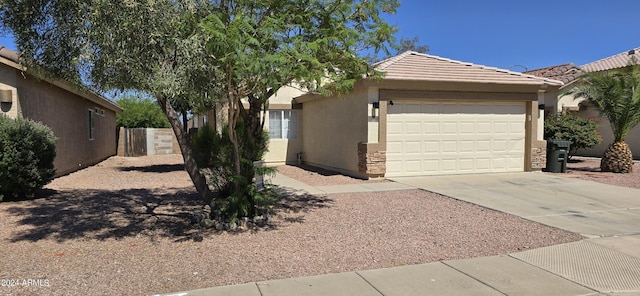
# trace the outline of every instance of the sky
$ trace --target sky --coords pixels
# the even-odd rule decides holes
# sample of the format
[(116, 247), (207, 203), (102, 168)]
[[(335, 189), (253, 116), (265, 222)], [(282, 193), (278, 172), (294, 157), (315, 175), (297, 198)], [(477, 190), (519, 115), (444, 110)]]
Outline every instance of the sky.
[(640, 47), (640, 27), (637, 22), (640, 9), (640, 0), (512, 0), (508, 1), (496, 0), (441, 0), (437, 1), (425, 0), (401, 1), (401, 6), (396, 14), (386, 18), (389, 23), (397, 25), (400, 29), (398, 35), (410, 38), (418, 36), (421, 44), (429, 45), (430, 49), (429, 54), (461, 61), (519, 71), (529, 70), (568, 63), (573, 63), (580, 66), (606, 57)]
[[(399, 27), (398, 36), (410, 38), (419, 37), (420, 43), (430, 46), (429, 54), (466, 62), (518, 71), (522, 71), (569, 63), (581, 65), (635, 48), (640, 47), (640, 28), (637, 21), (640, 10), (640, 0), (509, 0), (400, 0), (401, 5), (396, 14), (384, 17), (388, 22)], [(0, 36), (0, 44), (15, 50), (15, 45), (11, 36)]]

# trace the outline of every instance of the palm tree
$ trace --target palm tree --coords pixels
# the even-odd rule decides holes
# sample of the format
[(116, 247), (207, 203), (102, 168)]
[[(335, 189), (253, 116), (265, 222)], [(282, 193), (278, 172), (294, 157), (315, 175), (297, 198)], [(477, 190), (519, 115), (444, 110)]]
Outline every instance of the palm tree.
[(574, 97), (584, 97), (604, 115), (608, 118), (614, 137), (614, 141), (605, 152), (601, 160), (601, 170), (605, 172), (628, 173), (632, 172), (633, 162), (633, 155), (625, 140), (628, 134), (640, 121), (640, 66), (632, 61), (628, 67), (604, 72), (593, 72), (584, 74), (581, 78), (581, 83), (574, 92)]

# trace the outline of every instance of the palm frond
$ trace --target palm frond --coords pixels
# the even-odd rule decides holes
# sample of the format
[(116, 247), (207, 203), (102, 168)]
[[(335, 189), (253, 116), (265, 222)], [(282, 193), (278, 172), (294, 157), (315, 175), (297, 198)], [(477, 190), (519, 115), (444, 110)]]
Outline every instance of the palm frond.
[(610, 122), (615, 141), (624, 141), (629, 132), (640, 122), (640, 66), (633, 64), (621, 69), (603, 72), (597, 72), (587, 73), (581, 76), (581, 83), (573, 94), (575, 98), (580, 97), (586, 98), (593, 106), (599, 110), (601, 114), (606, 116)]

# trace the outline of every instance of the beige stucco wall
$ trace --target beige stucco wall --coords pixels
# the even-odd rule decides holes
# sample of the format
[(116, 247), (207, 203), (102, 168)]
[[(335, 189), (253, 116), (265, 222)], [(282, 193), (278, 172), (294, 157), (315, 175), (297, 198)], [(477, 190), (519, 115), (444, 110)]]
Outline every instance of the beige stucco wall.
[[(18, 100), (12, 104), (18, 104), (21, 117), (41, 122), (51, 128), (58, 139), (56, 146), (57, 155), (54, 164), (57, 176), (65, 174), (96, 163), (116, 154), (116, 136), (115, 111), (100, 106), (80, 96), (43, 81), (34, 78), (28, 75), (24, 76), (18, 74), (14, 68), (15, 81)], [(95, 115), (95, 132), (93, 141), (89, 139), (89, 110), (97, 108), (104, 109), (104, 116)]]
[[(602, 142), (599, 144), (589, 149), (580, 150), (575, 154), (582, 156), (602, 157), (609, 145), (613, 143), (614, 139), (610, 124), (606, 116), (600, 115), (598, 110), (591, 106), (582, 107), (578, 114), (584, 117), (600, 118), (600, 125), (598, 131), (602, 138)], [(628, 135), (626, 141), (633, 153), (634, 159), (640, 159), (640, 125), (637, 125)]]
[(358, 166), (358, 142), (366, 143), (368, 139), (368, 122), (367, 118), (370, 114), (368, 108), (367, 88), (359, 86), (351, 93), (342, 97), (321, 98), (303, 103), (302, 115), (303, 141), (303, 156), (304, 162), (311, 165), (333, 170), (356, 176), (361, 176)]

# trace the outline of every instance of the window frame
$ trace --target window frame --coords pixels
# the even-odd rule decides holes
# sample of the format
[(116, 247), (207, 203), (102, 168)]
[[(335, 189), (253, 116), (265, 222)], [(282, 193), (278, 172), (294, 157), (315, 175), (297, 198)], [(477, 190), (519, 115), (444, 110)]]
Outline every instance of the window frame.
[[(298, 110), (288, 109), (276, 109), (272, 110), (268, 110), (268, 116), (269, 122), (268, 126), (269, 138), (271, 140), (297, 140), (298, 138), (299, 114)], [(277, 134), (272, 129), (275, 125), (272, 121), (273, 119), (272, 114), (277, 114), (278, 125), (279, 131)], [(286, 116), (287, 112), (289, 114), (289, 118), (287, 120)], [(288, 124), (283, 124), (286, 122)]]
[(89, 113), (88, 124), (89, 132), (88, 137), (89, 135), (89, 140), (95, 140), (95, 110), (93, 109), (88, 109)]

